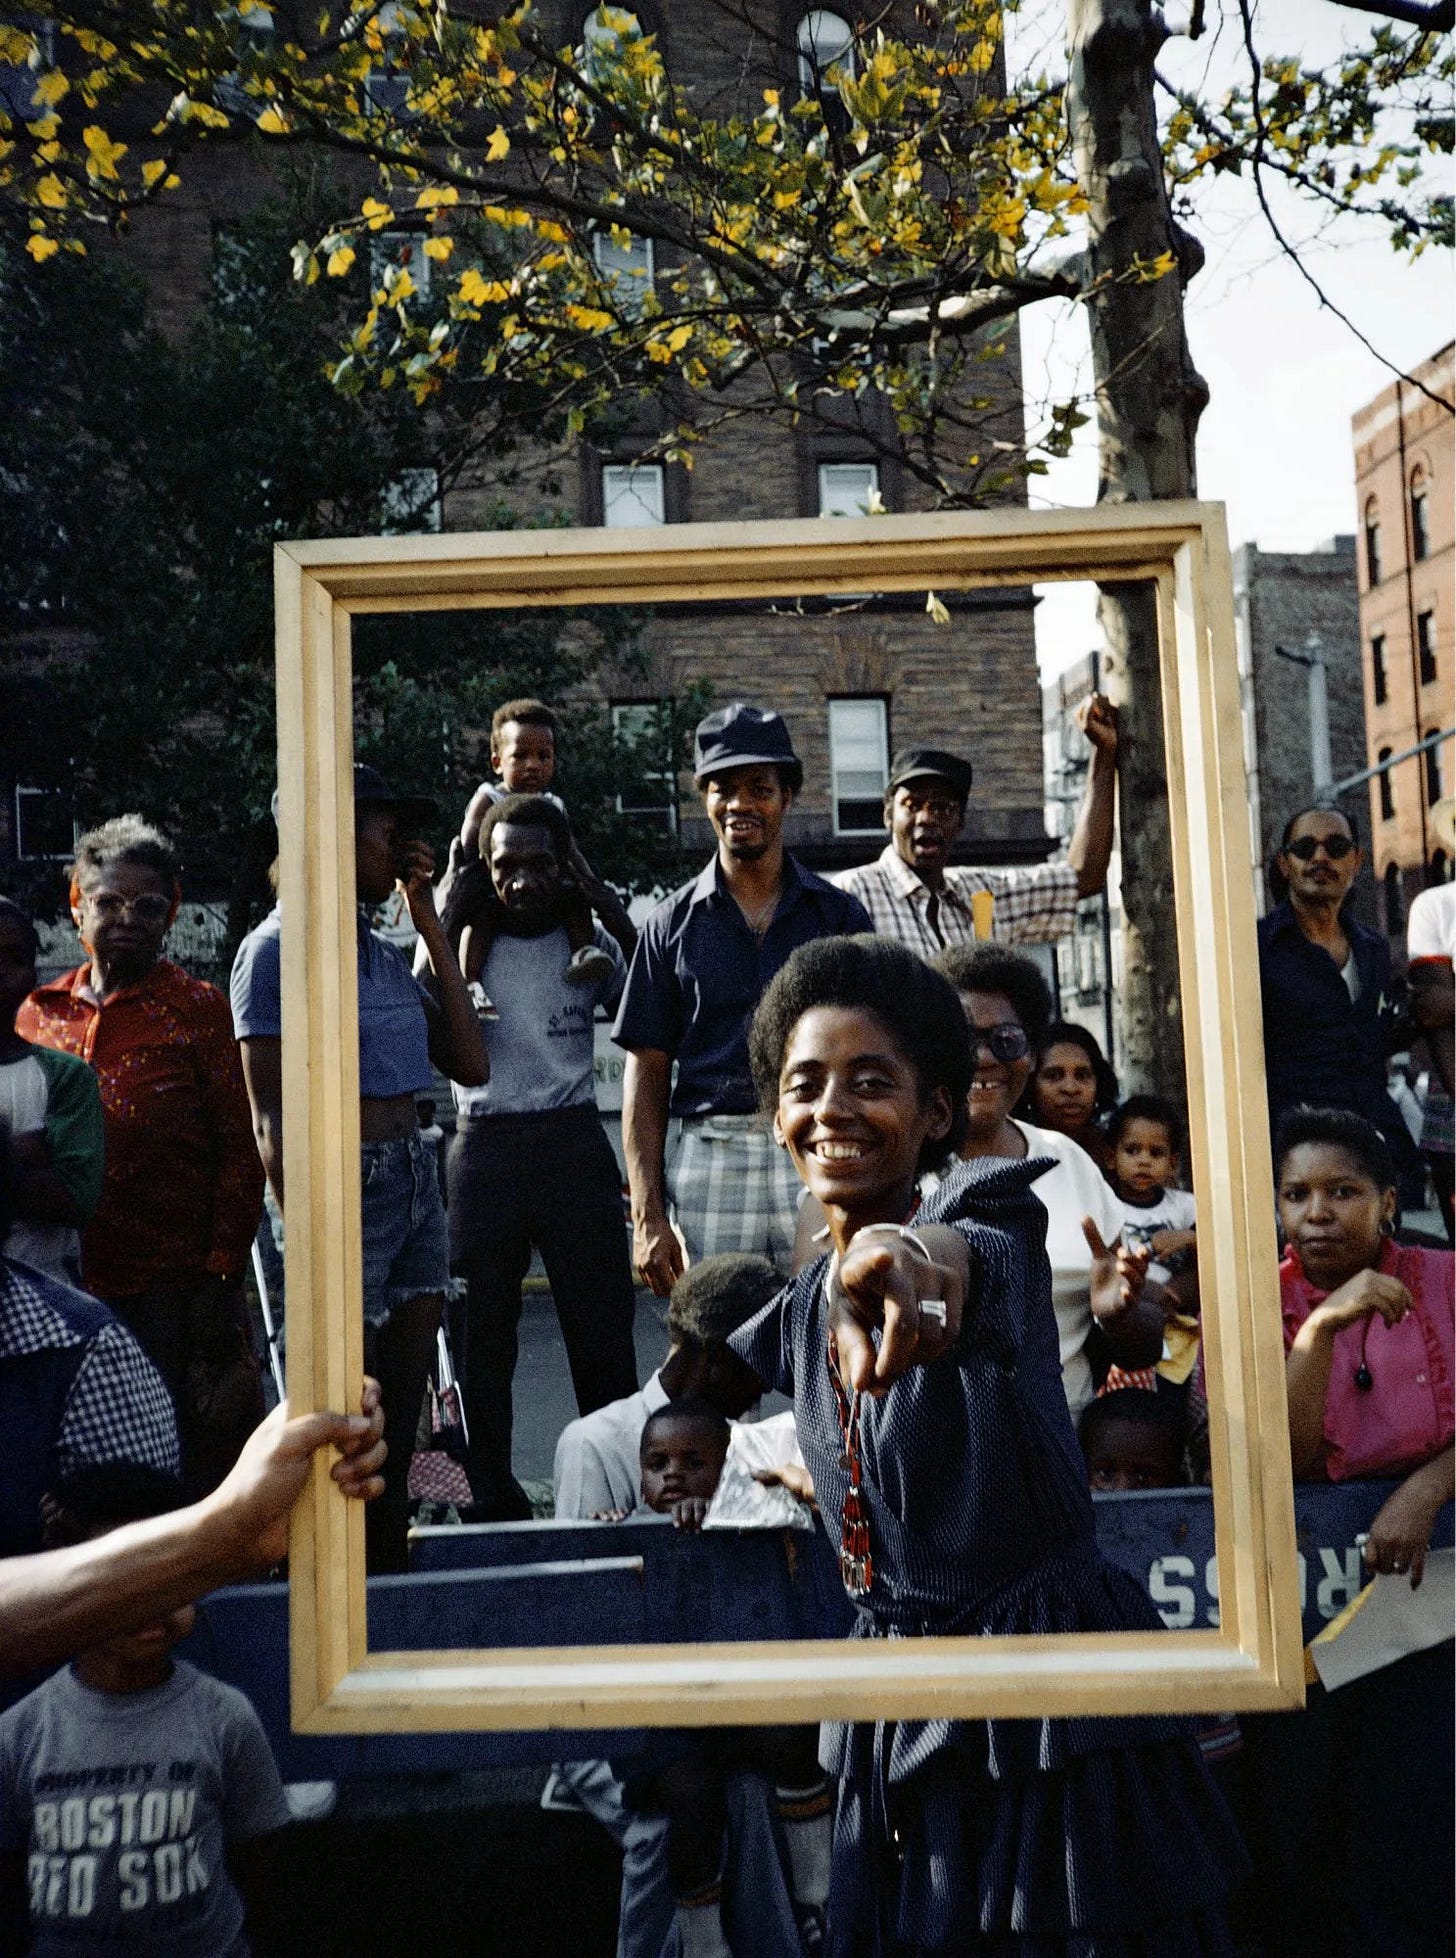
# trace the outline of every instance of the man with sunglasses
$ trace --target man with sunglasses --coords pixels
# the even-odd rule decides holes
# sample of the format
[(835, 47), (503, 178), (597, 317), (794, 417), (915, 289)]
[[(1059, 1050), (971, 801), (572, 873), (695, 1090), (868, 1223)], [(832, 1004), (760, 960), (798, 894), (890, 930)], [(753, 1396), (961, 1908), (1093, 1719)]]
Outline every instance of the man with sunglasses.
[(1286, 824), (1270, 882), (1278, 901), (1257, 926), (1270, 1123), (1300, 1104), (1351, 1109), (1373, 1123), (1387, 1139), (1400, 1170), (1402, 1202), (1419, 1202), (1422, 1171), (1410, 1133), (1386, 1086), (1386, 1057), (1399, 1037), (1391, 980), (1391, 954), (1388, 940), (1351, 917), (1348, 900), (1364, 858), (1352, 818), (1339, 808), (1316, 806), (1297, 811)]

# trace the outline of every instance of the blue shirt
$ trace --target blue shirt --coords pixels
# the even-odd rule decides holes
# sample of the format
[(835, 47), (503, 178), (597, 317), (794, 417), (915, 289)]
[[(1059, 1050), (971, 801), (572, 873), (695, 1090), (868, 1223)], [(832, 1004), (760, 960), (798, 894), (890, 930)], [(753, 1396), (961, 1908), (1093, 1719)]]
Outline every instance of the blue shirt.
[(1299, 1103), (1358, 1111), (1384, 1130), (1393, 1107), (1386, 1093), (1386, 1052), (1395, 1012), (1390, 996), (1391, 953), (1387, 939), (1347, 917), (1342, 921), (1357, 973), (1358, 996), (1354, 1000), (1332, 955), (1306, 937), (1287, 898), (1257, 923), (1266, 1068), (1271, 1116)]
[(633, 955), (613, 1038), (624, 1049), (653, 1049), (675, 1056), (679, 1065), (670, 1104), (673, 1115), (741, 1114), (757, 1108), (748, 1055), (748, 1025), (766, 986), (796, 948), (819, 937), (873, 931), (869, 915), (859, 900), (800, 867), (786, 852), (782, 895), (775, 915), (760, 941), (725, 887), (716, 855), (695, 880), (663, 900), (646, 919)]
[[(370, 930), (361, 912), (358, 933), (358, 988), (360, 1097), (376, 1099), (429, 1092), (433, 1078), (429, 1056), (427, 1006), (434, 1006), (431, 996), (413, 976), (403, 955), (380, 935)], [(230, 989), (235, 1035), (240, 1040), (253, 1037), (281, 1038), (280, 911), (278, 906), (241, 942), (231, 975)]]

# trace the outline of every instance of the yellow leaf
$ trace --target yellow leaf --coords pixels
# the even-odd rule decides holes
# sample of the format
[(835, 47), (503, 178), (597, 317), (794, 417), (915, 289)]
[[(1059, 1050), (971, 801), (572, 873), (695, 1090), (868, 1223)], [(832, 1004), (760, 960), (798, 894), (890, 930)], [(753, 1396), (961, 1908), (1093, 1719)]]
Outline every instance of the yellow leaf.
[(569, 303), (565, 308), (566, 315), (571, 322), (583, 330), (591, 332), (611, 330), (615, 323), (611, 315), (599, 309)]
[(681, 351), (692, 338), (693, 328), (688, 324), (682, 324), (675, 329), (667, 336), (666, 345), (669, 353), (675, 354)]
[(433, 261), (444, 263), (451, 255), (454, 248), (454, 241), (452, 237), (444, 236), (426, 240), (423, 247), (425, 256)]
[(477, 269), (469, 268), (462, 275), (457, 288), (458, 296), (464, 303), (472, 305), (496, 304), (504, 302), (509, 296), (509, 288), (500, 281), (485, 281)]
[(113, 179), (117, 177), (116, 162), (127, 152), (126, 143), (114, 142), (99, 126), (89, 125), (82, 132), (83, 142), (88, 153), (88, 174), (94, 179)]
[(288, 133), (289, 125), (280, 112), (275, 108), (270, 107), (258, 117), (255, 126), (263, 134), (280, 136)]
[(510, 140), (502, 125), (498, 124), (489, 138), (486, 150), (486, 161), (491, 162), (501, 161), (510, 151)]
[(48, 141), (55, 137), (60, 127), (58, 116), (53, 113), (26, 124), (27, 132), (40, 141)]
[(149, 188), (155, 185), (161, 177), (165, 174), (167, 166), (163, 159), (153, 159), (143, 165), (141, 174), (144, 184)]
[(386, 227), (391, 221), (394, 215), (393, 210), (388, 206), (371, 197), (364, 200), (361, 209), (371, 231), (377, 231)]
[(44, 74), (33, 89), (32, 100), (46, 107), (51, 107), (58, 103), (69, 90), (70, 84), (65, 74), (59, 69), (53, 69)]
[(431, 186), (422, 191), (416, 199), (416, 208), (426, 210), (458, 203), (460, 192), (453, 186)]
[(59, 245), (55, 239), (38, 233), (27, 240), (26, 250), (37, 264), (43, 262), (59, 250)]
[(42, 206), (55, 209), (64, 208), (67, 202), (67, 195), (65, 187), (59, 178), (52, 173), (48, 173), (39, 179), (36, 185), (36, 198)]
[(332, 250), (327, 260), (326, 269), (329, 276), (334, 277), (345, 276), (355, 262), (356, 253), (351, 246), (345, 245)]

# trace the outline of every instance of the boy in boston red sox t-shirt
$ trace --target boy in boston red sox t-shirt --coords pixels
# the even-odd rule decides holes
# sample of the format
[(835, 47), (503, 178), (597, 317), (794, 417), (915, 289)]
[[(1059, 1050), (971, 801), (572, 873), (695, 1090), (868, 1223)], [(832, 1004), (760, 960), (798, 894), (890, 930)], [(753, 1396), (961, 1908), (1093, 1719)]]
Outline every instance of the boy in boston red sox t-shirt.
[[(242, 1880), (250, 1890), (260, 1874), (258, 1846), (289, 1819), (278, 1772), (257, 1715), (242, 1694), (169, 1655), (190, 1629), (194, 1611), (189, 1606), (158, 1622), (92, 1647), (0, 1718), (0, 1948), (50, 1958), (132, 1953), (169, 1958), (247, 1958)], [(48, 1541), (61, 1545), (178, 1505), (180, 1491), (152, 1471), (113, 1466), (84, 1472), (47, 1502)]]

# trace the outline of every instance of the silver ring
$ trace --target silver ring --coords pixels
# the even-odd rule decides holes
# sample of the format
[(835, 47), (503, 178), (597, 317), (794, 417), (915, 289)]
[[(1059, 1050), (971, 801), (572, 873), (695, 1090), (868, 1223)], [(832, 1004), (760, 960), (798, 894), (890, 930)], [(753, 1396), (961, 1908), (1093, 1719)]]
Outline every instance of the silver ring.
[(947, 1323), (947, 1307), (944, 1301), (937, 1299), (921, 1299), (917, 1301), (919, 1313), (922, 1317), (935, 1323), (941, 1330), (945, 1330)]

